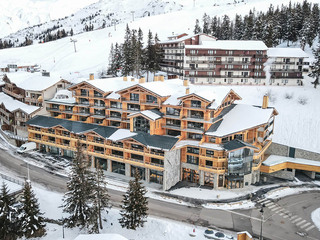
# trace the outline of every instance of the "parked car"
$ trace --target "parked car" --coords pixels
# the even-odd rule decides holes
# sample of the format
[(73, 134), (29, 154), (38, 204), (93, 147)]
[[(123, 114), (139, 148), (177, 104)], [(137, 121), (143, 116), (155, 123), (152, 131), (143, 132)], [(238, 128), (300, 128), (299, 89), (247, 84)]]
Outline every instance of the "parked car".
[(204, 233), (204, 236), (209, 239), (219, 240), (234, 239), (232, 236), (228, 236), (221, 232), (215, 231), (211, 229), (206, 229)]
[(21, 154), (27, 152), (32, 151), (36, 149), (36, 143), (34, 142), (30, 142), (26, 143), (20, 146), (20, 148), (16, 151)]

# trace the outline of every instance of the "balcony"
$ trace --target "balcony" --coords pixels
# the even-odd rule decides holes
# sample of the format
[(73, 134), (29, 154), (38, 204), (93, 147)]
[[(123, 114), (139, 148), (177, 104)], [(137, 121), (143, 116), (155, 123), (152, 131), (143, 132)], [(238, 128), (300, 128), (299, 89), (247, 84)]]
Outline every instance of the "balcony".
[(86, 106), (84, 107), (90, 106), (89, 101), (84, 101), (76, 103), (77, 106)]
[(195, 104), (191, 104), (183, 103), (183, 107), (187, 108), (198, 109), (206, 109), (206, 106)]
[(105, 105), (103, 104), (95, 104), (91, 107), (98, 109), (105, 109)]
[(74, 115), (85, 116), (87, 117), (91, 115), (89, 114), (91, 113), (87, 112), (82, 111), (84, 112), (79, 111), (81, 112), (75, 112), (73, 113)]
[(13, 92), (5, 88), (3, 88), (3, 92), (17, 99), (22, 99), (25, 97), (23, 95), (16, 93)]
[(164, 127), (164, 128), (176, 130), (181, 130), (181, 126), (179, 125), (166, 125), (162, 127)]
[(181, 130), (185, 131), (199, 134), (203, 134), (204, 130), (204, 128), (197, 127), (193, 127), (189, 126), (188, 127)]
[[(46, 110), (49, 111), (53, 111), (60, 112), (59, 108), (53, 108), (47, 107)], [(71, 112), (72, 112), (72, 111), (71, 110)]]
[(145, 105), (158, 106), (159, 105), (158, 102), (150, 101), (142, 101), (141, 104)]

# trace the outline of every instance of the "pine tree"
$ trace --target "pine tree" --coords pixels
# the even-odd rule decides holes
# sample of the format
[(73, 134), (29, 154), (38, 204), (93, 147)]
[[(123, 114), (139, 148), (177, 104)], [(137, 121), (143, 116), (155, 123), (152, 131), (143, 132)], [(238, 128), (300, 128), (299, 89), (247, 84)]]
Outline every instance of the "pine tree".
[(134, 179), (129, 182), (129, 187), (126, 193), (122, 202), (120, 214), (122, 216), (119, 220), (119, 222), (123, 228), (131, 229), (135, 230), (139, 227), (143, 227), (145, 221), (146, 222), (148, 206), (147, 208), (148, 203), (146, 195), (146, 190), (140, 181), (140, 176), (138, 171), (136, 168)]
[(240, 40), (242, 38), (243, 30), (242, 18), (241, 15), (236, 14), (235, 20), (234, 29), (233, 39), (238, 40)]
[(122, 48), (123, 63), (122, 64), (122, 75), (124, 76), (128, 76), (132, 71), (133, 67), (132, 54), (132, 40), (131, 31), (127, 23), (124, 39), (124, 42)]
[(230, 20), (228, 16), (226, 15), (224, 15), (221, 25), (221, 39), (223, 40), (227, 40), (231, 39), (231, 31)]
[(27, 238), (41, 237), (44, 236), (46, 231), (45, 228), (44, 218), (42, 217), (43, 213), (40, 212), (39, 204), (37, 199), (32, 189), (30, 181), (26, 181), (24, 185), (22, 201), (22, 206), (19, 210), (19, 218), (20, 216), (22, 234)]
[(78, 140), (76, 145), (76, 149), (75, 156), (73, 160), (70, 175), (70, 179), (67, 183), (67, 191), (64, 196), (63, 203), (63, 212), (70, 214), (71, 215), (63, 220), (66, 226), (70, 228), (77, 227), (83, 228), (88, 227), (87, 221), (92, 218), (91, 216), (93, 209), (91, 205), (92, 201), (92, 190), (94, 186), (93, 178), (92, 173), (89, 169), (89, 163), (86, 157), (82, 151), (82, 147), (80, 141)]
[(107, 189), (107, 182), (105, 181), (105, 177), (102, 169), (98, 161), (97, 164), (95, 174), (95, 184), (93, 196), (94, 196), (94, 200), (98, 215), (99, 225), (100, 229), (103, 229), (102, 222), (101, 212), (104, 210), (108, 213), (109, 212), (105, 209), (110, 207), (109, 201), (109, 197)]
[(202, 32), (200, 31), (202, 31), (200, 26), (199, 21), (200, 20), (196, 19), (196, 22), (194, 30), (194, 34), (198, 34)]
[(137, 44), (137, 54), (136, 71), (136, 75), (138, 78), (141, 74), (141, 70), (142, 70), (144, 65), (143, 46), (143, 33), (140, 27), (138, 31)]
[(154, 60), (155, 62), (154, 55), (155, 57), (154, 48), (154, 44), (152, 32), (149, 29), (148, 36), (147, 45), (145, 51), (145, 61), (144, 59), (145, 64), (144, 68), (147, 72), (147, 81), (148, 83), (149, 72), (153, 72), (154, 70)]
[(210, 23), (210, 17), (205, 13), (204, 13), (202, 21), (203, 21), (203, 33), (208, 34), (210, 34), (210, 25), (209, 27)]
[(160, 65), (162, 57), (162, 51), (159, 43), (160, 41), (157, 34), (155, 34), (154, 41), (154, 65), (153, 69), (154, 73), (158, 71), (160, 71)]
[(314, 86), (314, 88), (317, 88), (317, 85), (319, 85), (320, 69), (320, 37), (319, 39), (317, 49), (315, 49), (314, 48), (313, 53), (315, 60), (315, 61), (311, 67), (310, 66), (311, 74), (310, 72), (309, 76), (315, 79), (312, 83)]
[(0, 199), (0, 239), (5, 240), (14, 240), (18, 238), (20, 231), (20, 222), (18, 218), (18, 214), (17, 210), (15, 206), (16, 203), (14, 197), (9, 195), (9, 191), (6, 184), (3, 183), (1, 188)]

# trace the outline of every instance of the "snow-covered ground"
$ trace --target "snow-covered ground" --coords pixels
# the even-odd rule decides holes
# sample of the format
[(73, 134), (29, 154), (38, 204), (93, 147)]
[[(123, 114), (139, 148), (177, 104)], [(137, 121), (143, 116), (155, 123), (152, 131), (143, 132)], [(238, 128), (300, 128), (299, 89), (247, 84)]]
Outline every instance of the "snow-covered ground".
[(319, 208), (315, 210), (314, 210), (311, 215), (312, 220), (315, 225), (318, 229), (320, 232), (320, 208)]

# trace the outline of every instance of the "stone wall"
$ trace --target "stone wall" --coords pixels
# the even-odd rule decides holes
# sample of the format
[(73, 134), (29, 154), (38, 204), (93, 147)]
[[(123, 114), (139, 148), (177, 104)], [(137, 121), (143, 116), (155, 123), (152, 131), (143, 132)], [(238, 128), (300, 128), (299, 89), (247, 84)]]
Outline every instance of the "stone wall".
[(165, 157), (164, 161), (164, 165), (163, 184), (163, 190), (167, 190), (171, 188), (173, 186), (180, 181), (180, 149), (176, 150), (174, 150), (166, 152), (165, 153), (164, 157)]
[[(287, 146), (285, 145), (272, 142), (272, 143), (268, 149), (266, 150), (266, 154), (271, 155), (277, 155), (289, 157), (289, 150), (290, 146)], [(313, 152), (304, 150), (303, 149), (295, 148), (295, 158), (300, 158), (318, 161), (320, 161), (320, 153)]]

